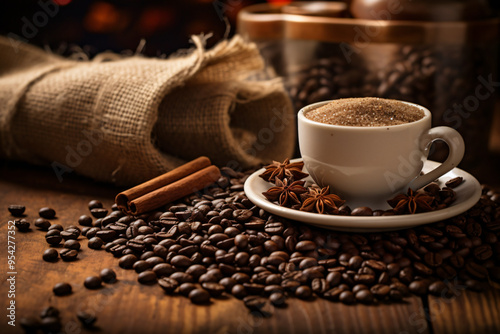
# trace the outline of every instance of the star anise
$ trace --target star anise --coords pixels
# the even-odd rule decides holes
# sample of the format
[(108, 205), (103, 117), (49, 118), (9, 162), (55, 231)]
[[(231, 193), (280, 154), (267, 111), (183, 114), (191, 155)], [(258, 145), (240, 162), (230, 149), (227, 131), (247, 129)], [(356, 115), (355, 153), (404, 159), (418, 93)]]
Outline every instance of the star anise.
[(277, 200), (280, 206), (291, 206), (295, 204), (300, 204), (301, 202), (299, 198), (300, 195), (307, 192), (307, 189), (302, 186), (306, 183), (303, 181), (295, 181), (289, 184), (289, 181), (286, 177), (283, 181), (276, 177), (276, 186), (272, 187), (267, 191), (262, 194), (269, 200), (273, 202)]
[(416, 192), (409, 188), (406, 195), (404, 194), (399, 194), (395, 197), (387, 201), (390, 206), (394, 208), (394, 212), (397, 214), (403, 214), (407, 213), (414, 214), (420, 212), (425, 212), (434, 210), (431, 205), (434, 200), (434, 197), (427, 194), (421, 193)]
[(302, 161), (298, 162), (290, 163), (290, 161), (287, 157), (283, 163), (276, 161), (269, 165), (264, 167), (265, 171), (261, 174), (259, 176), (268, 182), (275, 182), (275, 179), (279, 179), (283, 181), (286, 177), (287, 178), (294, 181), (300, 180), (308, 176), (309, 174), (302, 172), (304, 164)]
[(304, 201), (300, 209), (302, 211), (312, 212), (316, 212), (321, 214), (325, 212), (334, 213), (338, 213), (338, 208), (346, 202), (337, 195), (329, 193), (329, 186), (327, 186), (323, 188), (310, 187), (308, 193), (302, 195)]

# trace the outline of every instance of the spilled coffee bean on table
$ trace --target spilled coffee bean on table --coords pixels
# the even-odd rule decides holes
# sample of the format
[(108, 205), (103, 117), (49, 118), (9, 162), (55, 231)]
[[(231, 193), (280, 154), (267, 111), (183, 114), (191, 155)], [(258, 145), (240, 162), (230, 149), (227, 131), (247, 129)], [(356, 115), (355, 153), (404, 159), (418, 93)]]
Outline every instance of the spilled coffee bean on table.
[[(135, 216), (125, 214), (114, 205), (106, 215), (101, 215), (103, 206), (95, 201), (88, 204), (94, 219), (87, 215), (80, 217), (81, 235), (89, 239), (88, 246), (98, 251), (105, 251), (117, 258), (120, 267), (138, 272), (137, 281), (142, 284), (158, 284), (167, 295), (175, 294), (187, 297), (195, 304), (208, 304), (225, 295), (230, 295), (243, 300), (248, 309), (266, 316), (272, 314), (273, 307), (285, 307), (293, 297), (308, 300), (323, 298), (335, 302), (373, 304), (400, 300), (412, 293), (419, 295), (430, 294), (449, 297), (460, 293), (459, 287), (481, 292), (489, 287), (488, 281), (500, 283), (500, 193), (486, 186), (478, 203), (465, 213), (443, 221), (410, 229), (381, 233), (343, 233), (322, 230), (273, 215), (255, 206), (245, 195), (242, 186), (251, 172), (241, 173), (228, 168), (221, 168), (222, 175), (217, 182), (203, 190), (166, 206), (162, 209)], [(110, 268), (79, 282), (54, 284), (54, 294), (59, 295), (71, 294), (71, 284), (84, 284), (90, 290), (120, 280)], [(38, 229), (44, 232), (49, 248), (71, 240), (80, 233), (80, 227), (54, 225)], [(78, 250), (74, 246), (59, 250), (61, 258), (73, 259)], [(57, 252), (45, 251), (39, 260), (54, 261), (58, 258)], [(454, 179), (448, 186), (456, 186)], [(438, 194), (444, 190), (435, 188)]]

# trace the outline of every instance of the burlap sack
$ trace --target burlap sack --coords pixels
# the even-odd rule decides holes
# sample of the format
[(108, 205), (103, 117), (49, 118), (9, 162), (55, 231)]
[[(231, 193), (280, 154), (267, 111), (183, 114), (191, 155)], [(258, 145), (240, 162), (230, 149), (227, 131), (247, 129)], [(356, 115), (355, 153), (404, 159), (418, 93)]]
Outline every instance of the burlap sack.
[(205, 51), (202, 38), (193, 36), (194, 48), (183, 55), (164, 60), (136, 56), (109, 61), (102, 61), (78, 62), (65, 59), (25, 44), (13, 44), (6, 38), (0, 37), (0, 156), (53, 166), (55, 177), (62, 181), (70, 170), (100, 180), (122, 185), (133, 185), (158, 175), (200, 155), (208, 155), (216, 165), (243, 169), (275, 159), (280, 160), (294, 153), (296, 127), (292, 107), (280, 81), (249, 81), (247, 76), (263, 68), (263, 62), (255, 45), (245, 42), (238, 36), (220, 43), (211, 50)]

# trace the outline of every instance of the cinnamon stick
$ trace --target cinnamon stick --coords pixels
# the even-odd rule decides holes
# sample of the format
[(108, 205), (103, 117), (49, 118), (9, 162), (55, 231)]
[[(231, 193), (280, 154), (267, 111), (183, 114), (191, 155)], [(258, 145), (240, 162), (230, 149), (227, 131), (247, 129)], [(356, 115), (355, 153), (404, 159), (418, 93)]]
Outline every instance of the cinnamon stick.
[(140, 214), (152, 210), (179, 199), (192, 193), (200, 190), (218, 180), (221, 175), (218, 167), (212, 165), (165, 186), (155, 190), (140, 197), (128, 202), (128, 212), (134, 215)]
[(118, 194), (115, 199), (117, 206), (124, 211), (129, 211), (128, 203), (148, 193), (172, 183), (211, 165), (211, 163), (208, 157), (203, 156), (198, 158), (155, 178), (134, 187)]

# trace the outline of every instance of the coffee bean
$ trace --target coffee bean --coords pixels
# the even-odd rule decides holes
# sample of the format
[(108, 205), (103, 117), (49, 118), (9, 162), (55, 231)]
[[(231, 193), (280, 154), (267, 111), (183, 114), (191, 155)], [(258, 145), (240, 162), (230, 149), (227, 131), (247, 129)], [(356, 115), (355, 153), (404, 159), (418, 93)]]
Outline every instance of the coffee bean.
[(151, 270), (147, 270), (140, 273), (139, 272), (138, 279), (139, 283), (144, 284), (152, 284), (156, 282), (157, 280), (156, 274)]
[[(172, 294), (176, 290), (179, 285), (177, 281), (174, 279), (167, 277), (163, 277), (158, 280), (158, 283), (163, 290), (168, 294)], [(191, 284), (189, 283), (183, 283), (186, 284)]]
[(94, 208), (90, 210), (91, 215), (95, 218), (103, 218), (108, 214), (108, 210), (103, 208)]
[(79, 242), (76, 240), (67, 240), (66, 242), (65, 240), (63, 247), (68, 249), (79, 250), (81, 246)]
[(426, 294), (429, 286), (425, 281), (419, 280), (420, 281), (415, 281), (411, 282), (409, 286), (409, 290), (413, 293), (417, 295), (422, 295)]
[(210, 295), (207, 291), (203, 289), (196, 288), (191, 291), (190, 291), (188, 296), (191, 302), (195, 304), (206, 304), (210, 302)]
[(225, 290), (225, 287), (222, 285), (218, 283), (212, 282), (204, 282), (206, 283), (202, 283), (202, 288), (209, 292), (210, 295), (215, 298), (220, 297)]
[(117, 233), (113, 230), (101, 230), (96, 232), (95, 236), (100, 238), (105, 243), (113, 241), (117, 236)]
[(307, 240), (303, 240), (303, 241), (298, 242), (295, 247), (295, 250), (300, 252), (304, 252), (311, 251), (315, 249), (316, 249), (316, 243), (312, 241)]
[(44, 207), (39, 210), (38, 211), (38, 215), (39, 213), (40, 217), (47, 219), (53, 219), (56, 215), (56, 211), (53, 209), (48, 207)]
[(54, 285), (53, 290), (54, 294), (58, 296), (62, 296), (71, 294), (72, 290), (72, 288), (70, 284), (68, 283), (56, 283), (58, 284)]
[(262, 312), (262, 311), (267, 309), (269, 307), (267, 307), (269, 300), (265, 298), (257, 296), (248, 296), (243, 299), (244, 303), (245, 306), (251, 311), (258, 312)]
[(113, 283), (117, 281), (116, 276), (117, 278), (115, 271), (109, 268), (105, 268), (100, 271), (100, 277), (103, 282), (108, 283)]
[(92, 327), (95, 323), (97, 320), (95, 313), (91, 313), (83, 311), (78, 311), (76, 314), (77, 317), (80, 322), (86, 327)]
[(354, 294), (350, 291), (342, 291), (339, 296), (339, 301), (340, 301), (345, 304), (352, 304), (355, 302), (355, 298)]
[(47, 220), (43, 218), (38, 218), (34, 221), (34, 225), (38, 228), (43, 231), (48, 231), (48, 230), (51, 225), (51, 223)]
[(181, 255), (177, 255), (173, 257), (170, 262), (171, 264), (177, 267), (188, 267), (192, 265), (192, 261), (187, 256)]
[(286, 305), (286, 299), (285, 295), (281, 292), (273, 292), (269, 297), (270, 302), (276, 307), (285, 307)]
[(371, 208), (367, 207), (359, 207), (352, 210), (351, 215), (356, 216), (373, 216), (373, 212)]
[(48, 229), (50, 230), (46, 233), (45, 238), (46, 242), (50, 244), (51, 245), (58, 245), (62, 241), (62, 237), (60, 235), (60, 231), (56, 229), (51, 229), (53, 230)]
[(84, 281), (84, 286), (88, 289), (97, 289), (101, 287), (102, 286), (102, 282), (100, 277), (96, 276), (88, 276)]
[(98, 250), (99, 248), (100, 250), (104, 243), (104, 242), (101, 238), (97, 237), (93, 237), (89, 239), (88, 243), (88, 247), (92, 249)]
[(43, 254), (43, 260), (49, 262), (53, 262), (57, 260), (59, 255), (58, 251), (55, 249), (52, 248), (45, 250)]
[(11, 214), (12, 216), (17, 217), (21, 217), (24, 213), (26, 208), (22, 205), (17, 205), (13, 204), (8, 206), (8, 210)]
[(463, 177), (456, 177), (449, 180), (445, 183), (445, 186), (451, 188), (455, 188), (460, 185), (463, 181)]
[(441, 255), (438, 253), (429, 252), (425, 254), (424, 259), (427, 264), (432, 267), (437, 267), (441, 265), (443, 261)]
[(370, 288), (371, 293), (379, 300), (383, 300), (389, 295), (390, 291), (391, 290), (389, 286), (384, 284), (376, 284)]
[(360, 302), (364, 304), (370, 304), (373, 302), (374, 298), (373, 294), (367, 289), (363, 289), (355, 293), (355, 299)]
[(137, 273), (140, 273), (151, 268), (151, 265), (147, 262), (144, 260), (139, 260), (134, 263), (132, 267)]
[(30, 229), (30, 224), (27, 220), (23, 218), (24, 219), (16, 220), (15, 219), (14, 224), (16, 228), (17, 228), (19, 232), (28, 232)]
[(479, 279), (484, 279), (486, 278), (488, 274), (488, 270), (484, 267), (476, 263), (471, 261), (472, 262), (468, 262), (465, 266), (466, 271), (471, 275)]
[(119, 266), (124, 269), (131, 269), (133, 268), (133, 264), (138, 260), (136, 256), (132, 254), (127, 254), (129, 255), (122, 256), (119, 261)]
[(430, 293), (436, 296), (443, 296), (443, 292), (447, 289), (446, 285), (441, 281), (436, 281), (432, 283), (431, 283), (428, 288), (429, 293)]
[(295, 296), (301, 299), (308, 299), (312, 297), (312, 291), (310, 287), (305, 285), (304, 285), (297, 287), (297, 289), (295, 291)]
[(44, 333), (58, 333), (62, 330), (62, 325), (60, 319), (57, 317), (46, 317), (41, 320), (40, 325), (41, 328)]
[(172, 278), (179, 282), (179, 284), (187, 283), (191, 283), (194, 282), (194, 278), (190, 275), (183, 272), (175, 272), (170, 275), (170, 278)]
[(101, 201), (97, 200), (91, 200), (88, 204), (88, 209), (90, 210), (98, 208), (103, 208), (103, 205)]
[(78, 220), (78, 223), (82, 226), (92, 226), (92, 218), (86, 215), (81, 215)]
[(173, 267), (169, 264), (165, 263), (159, 263), (154, 266), (152, 270), (156, 275), (158, 277), (165, 277), (169, 276), (175, 271)]
[(60, 256), (63, 261), (72, 261), (76, 260), (78, 255), (78, 251), (71, 249), (64, 248), (60, 250), (59, 254)]
[(242, 299), (247, 296), (247, 293), (243, 285), (241, 284), (237, 284), (233, 286), (231, 290), (231, 294), (235, 296), (236, 298), (241, 299)]
[(473, 254), (476, 259), (480, 261), (485, 261), (492, 257), (493, 256), (493, 252), (491, 246), (487, 244), (484, 244), (477, 247), (473, 250)]

